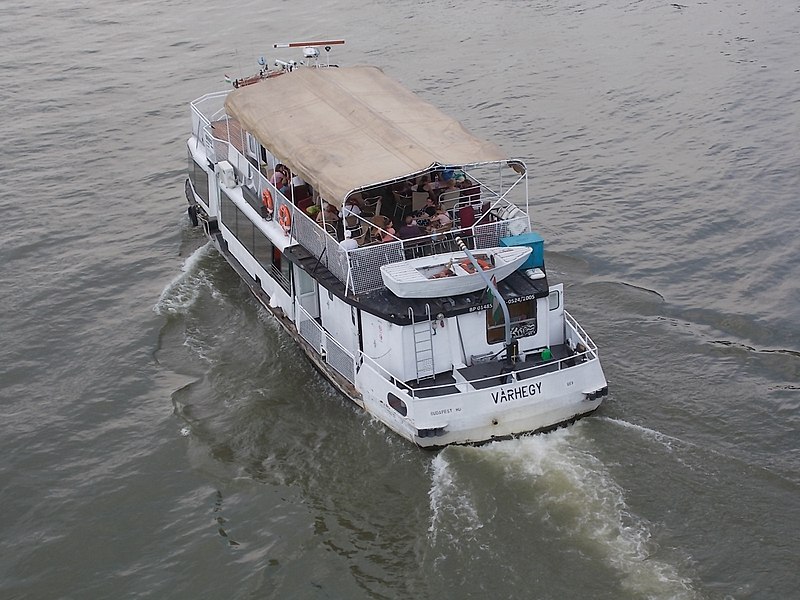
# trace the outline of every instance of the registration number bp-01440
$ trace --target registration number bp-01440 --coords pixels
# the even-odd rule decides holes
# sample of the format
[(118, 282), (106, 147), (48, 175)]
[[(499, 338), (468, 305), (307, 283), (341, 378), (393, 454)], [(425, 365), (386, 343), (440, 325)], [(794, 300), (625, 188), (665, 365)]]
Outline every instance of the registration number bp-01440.
[(542, 394), (542, 382), (534, 382), (534, 383), (519, 385), (515, 387), (508, 389), (503, 388), (496, 392), (492, 392), (491, 396), (494, 403), (496, 404), (508, 402), (531, 397), (537, 396)]

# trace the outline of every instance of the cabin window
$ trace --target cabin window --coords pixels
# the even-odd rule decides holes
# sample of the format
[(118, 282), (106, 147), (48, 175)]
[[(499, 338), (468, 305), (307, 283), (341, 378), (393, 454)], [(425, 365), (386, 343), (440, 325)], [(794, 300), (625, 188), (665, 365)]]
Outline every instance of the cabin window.
[(238, 211), (235, 205), (227, 195), (223, 194), (221, 196), (221, 216), (222, 222), (229, 230), (235, 234), (236, 232), (237, 213)]
[(188, 156), (188, 174), (195, 191), (198, 196), (208, 205), (209, 198), (208, 174), (194, 159), (190, 150)]
[(290, 261), (286, 260), (282, 260), (280, 266), (279, 270), (282, 277), (279, 281), (286, 291), (289, 293), (291, 292), (291, 265)]
[(407, 407), (404, 401), (397, 396), (391, 393), (387, 394), (387, 399), (389, 406), (395, 410), (403, 416), (407, 416)]
[(254, 157), (257, 157), (259, 152), (259, 145), (256, 139), (248, 133), (246, 135), (247, 139), (249, 154)]
[[(511, 336), (518, 338), (527, 337), (535, 335), (537, 331), (536, 304), (536, 298), (522, 302), (507, 304), (511, 320)], [(499, 306), (494, 312), (491, 308), (486, 311), (487, 333), (487, 341), (490, 344), (505, 342), (505, 320), (502, 310)]]
[(274, 246), (268, 238), (233, 202), (224, 192), (221, 197), (221, 212), (222, 222), (235, 236), (244, 247), (258, 262), (264, 270), (288, 292), (290, 292), (290, 262), (284, 259), (279, 249)]
[(548, 296), (549, 304), (549, 311), (557, 310), (560, 306), (561, 301), (560, 294), (559, 290), (552, 290)]
[[(222, 222), (235, 236), (250, 254), (257, 258), (257, 251), (256, 237), (264, 237), (261, 233), (248, 218), (234, 203), (224, 192), (221, 197), (221, 204)], [(269, 243), (267, 239), (265, 243)]]
[(283, 259), (283, 255), (277, 247), (273, 247), (272, 254), (272, 268), (268, 270), (271, 274), (286, 291), (290, 292), (290, 270), (289, 261)]
[(253, 224), (241, 211), (238, 207), (234, 206), (236, 213), (236, 228), (235, 232), (237, 238), (240, 242), (252, 256), (254, 253), (254, 236), (255, 228)]
[(261, 266), (269, 273), (272, 262), (272, 257), (275, 249), (270, 241), (261, 231), (256, 228), (254, 235), (254, 251), (253, 255), (258, 261)]

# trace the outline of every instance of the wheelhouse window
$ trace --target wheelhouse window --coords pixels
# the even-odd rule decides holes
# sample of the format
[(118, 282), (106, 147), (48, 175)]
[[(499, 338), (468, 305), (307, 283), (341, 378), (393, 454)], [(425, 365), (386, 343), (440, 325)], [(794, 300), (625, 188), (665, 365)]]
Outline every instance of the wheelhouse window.
[[(535, 335), (537, 331), (536, 304), (536, 298), (522, 302), (507, 304), (511, 321), (511, 336), (517, 338), (521, 338)], [(505, 319), (502, 310), (499, 306), (496, 310), (488, 309), (486, 313), (487, 333), (487, 343), (492, 344), (505, 341)]]
[(209, 200), (208, 175), (206, 171), (195, 161), (190, 151), (188, 152), (188, 174), (195, 191), (207, 205)]
[(557, 290), (552, 290), (548, 296), (549, 306), (549, 311), (557, 310), (560, 306), (561, 299), (560, 296), (560, 292)]

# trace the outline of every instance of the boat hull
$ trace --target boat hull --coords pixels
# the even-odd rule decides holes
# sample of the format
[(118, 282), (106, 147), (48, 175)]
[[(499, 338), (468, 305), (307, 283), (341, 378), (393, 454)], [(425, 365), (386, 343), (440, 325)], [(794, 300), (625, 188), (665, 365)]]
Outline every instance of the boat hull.
[[(412, 397), (399, 391), (397, 387), (379, 377), (366, 366), (362, 367), (356, 384), (364, 392), (362, 396), (364, 408), (400, 435), (421, 447), (433, 448), (456, 444), (478, 444), (551, 429), (570, 422), (597, 409), (607, 391), (607, 383), (597, 358), (543, 375), (479, 390), (462, 391), (456, 394), (426, 398)], [(406, 405), (407, 415), (400, 414), (388, 400), (390, 394), (400, 397)], [(468, 390), (469, 384), (460, 384), (461, 389)]]
[[(421, 448), (433, 449), (451, 445), (475, 445), (548, 430), (567, 424), (596, 410), (603, 400), (596, 392), (608, 389), (598, 358), (551, 373), (490, 388), (431, 398), (411, 397), (364, 362), (358, 370), (355, 386), (343, 378), (312, 349), (298, 332), (292, 320), (270, 305), (269, 297), (227, 249), (219, 235), (211, 235), (211, 240), (221, 254), (247, 285), (255, 297), (298, 344), (321, 374), (341, 393), (396, 433)], [(390, 405), (389, 394), (403, 399), (410, 410), (407, 415), (402, 415)]]

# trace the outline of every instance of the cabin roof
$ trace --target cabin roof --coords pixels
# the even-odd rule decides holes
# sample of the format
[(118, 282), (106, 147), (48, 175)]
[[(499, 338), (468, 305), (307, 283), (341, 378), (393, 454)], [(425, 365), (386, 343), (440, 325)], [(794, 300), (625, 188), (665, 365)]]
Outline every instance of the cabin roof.
[(414, 94), (372, 65), (341, 68), (299, 68), (289, 73), (231, 91), (225, 102), (226, 111), (233, 117), (265, 147), (316, 189), (325, 200), (340, 206), (349, 193), (376, 184), (399, 179), (441, 165), (453, 166), (505, 160), (508, 156), (495, 144), (474, 137), (457, 121)]

